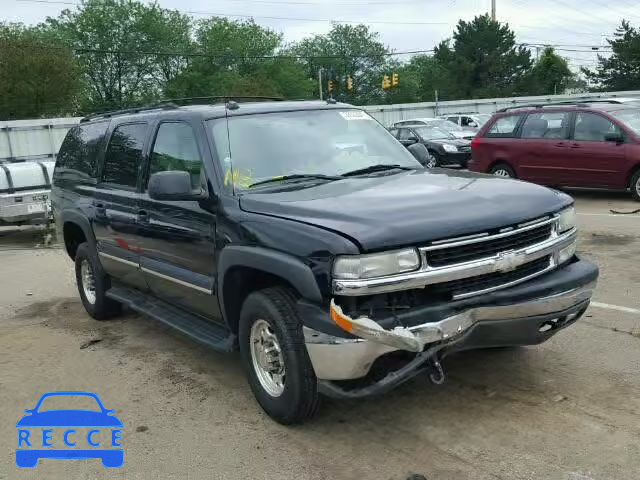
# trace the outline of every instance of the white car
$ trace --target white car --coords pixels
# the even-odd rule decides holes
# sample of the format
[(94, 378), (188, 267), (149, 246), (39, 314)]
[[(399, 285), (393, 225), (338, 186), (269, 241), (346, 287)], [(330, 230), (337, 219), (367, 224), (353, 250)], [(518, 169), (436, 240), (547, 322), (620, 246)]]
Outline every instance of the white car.
[(440, 128), (450, 133), (457, 138), (462, 138), (469, 139), (473, 138), (475, 134), (474, 132), (470, 132), (462, 128), (458, 125), (447, 120), (439, 118), (430, 118), (424, 117), (422, 118), (416, 118), (404, 120), (394, 123), (394, 127), (412, 126), (423, 125)]
[(437, 117), (439, 118), (447, 120), (460, 126), (464, 130), (472, 131), (477, 132), (479, 128), (491, 118), (491, 114), (450, 114)]
[(51, 180), (55, 163), (51, 161), (28, 161), (17, 163), (0, 163), (0, 225), (17, 225), (29, 223), (45, 223), (49, 218), (51, 210), (50, 205), (50, 198)]

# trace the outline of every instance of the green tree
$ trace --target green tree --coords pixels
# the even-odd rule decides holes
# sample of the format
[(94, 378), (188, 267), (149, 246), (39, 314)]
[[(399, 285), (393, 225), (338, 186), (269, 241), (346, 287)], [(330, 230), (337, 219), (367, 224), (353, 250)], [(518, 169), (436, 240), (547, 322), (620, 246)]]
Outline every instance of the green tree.
[(556, 54), (552, 47), (547, 47), (543, 51), (536, 62), (527, 78), (524, 80), (526, 93), (532, 95), (562, 94), (571, 85), (575, 75), (571, 71), (567, 61), (563, 58)]
[(621, 26), (617, 28), (613, 40), (607, 40), (613, 52), (609, 57), (598, 56), (598, 64), (595, 70), (583, 68), (582, 71), (590, 82), (595, 84), (596, 89), (603, 90), (636, 90), (640, 85), (640, 30), (630, 26), (629, 22), (623, 20)]
[[(366, 25), (356, 25), (334, 24), (330, 32), (324, 35), (318, 35), (304, 39), (290, 48), (291, 53), (301, 56), (307, 70), (307, 75), (311, 78), (317, 78), (319, 69), (323, 68), (323, 89), (326, 97), (327, 79), (334, 78), (336, 87), (332, 95), (337, 99), (357, 104), (380, 103), (385, 101), (385, 93), (382, 89), (382, 78), (384, 74), (392, 74), (389, 62), (389, 50), (379, 39), (378, 33), (371, 31)], [(352, 75), (354, 86), (354, 90), (350, 94), (346, 89), (346, 75)], [(319, 93), (316, 86), (315, 95)]]
[(516, 45), (515, 34), (508, 25), (493, 21), (488, 15), (476, 16), (471, 22), (460, 20), (453, 35), (453, 40), (441, 42), (435, 49), (434, 58), (444, 70), (450, 83), (451, 98), (445, 99), (480, 98), (515, 95), (523, 93), (520, 88), (532, 65), (530, 53), (526, 48)]
[(431, 102), (436, 100), (436, 90), (439, 100), (458, 99), (455, 81), (455, 75), (451, 73), (443, 63), (432, 56), (422, 55), (417, 55), (412, 57), (407, 68), (415, 73), (418, 84), (416, 93), (418, 97), (418, 101), (427, 101)]
[(78, 73), (77, 65), (72, 52), (40, 29), (16, 24), (0, 24), (0, 120), (7, 120), (71, 114), (76, 110), (76, 98), (82, 87)]
[(222, 18), (212, 18), (199, 22), (196, 34), (195, 48), (198, 55), (183, 72), (167, 83), (164, 94), (169, 97), (181, 97), (243, 95), (281, 96), (287, 98), (308, 98), (312, 93), (314, 81), (308, 78), (303, 65), (292, 58), (276, 57), (282, 51), (282, 36), (251, 21), (234, 21)]
[(164, 9), (155, 4), (147, 5), (135, 0), (83, 0), (75, 10), (64, 10), (57, 19), (49, 18), (46, 23), (47, 29), (77, 52), (87, 86), (84, 108), (90, 110), (116, 108), (145, 102), (157, 97), (165, 83), (175, 77), (186, 65), (186, 59), (173, 55), (162, 55), (167, 52), (181, 51), (190, 48), (190, 18), (179, 13)]

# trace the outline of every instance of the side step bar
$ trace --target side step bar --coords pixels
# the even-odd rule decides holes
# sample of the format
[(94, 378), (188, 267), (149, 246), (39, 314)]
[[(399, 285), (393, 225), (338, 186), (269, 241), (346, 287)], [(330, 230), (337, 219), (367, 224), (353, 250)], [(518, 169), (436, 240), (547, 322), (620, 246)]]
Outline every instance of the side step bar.
[(163, 301), (133, 289), (118, 285), (114, 285), (106, 293), (107, 297), (117, 301), (144, 315), (149, 316), (176, 329), (203, 344), (218, 351), (229, 352), (236, 350), (237, 337), (223, 326), (206, 320), (199, 316), (192, 314)]

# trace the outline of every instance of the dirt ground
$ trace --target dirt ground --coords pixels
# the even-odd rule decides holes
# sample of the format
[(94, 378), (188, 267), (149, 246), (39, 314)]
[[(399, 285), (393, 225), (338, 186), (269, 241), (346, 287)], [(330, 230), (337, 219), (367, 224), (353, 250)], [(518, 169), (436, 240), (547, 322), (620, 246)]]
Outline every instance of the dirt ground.
[[(0, 478), (315, 479), (405, 479), (416, 473), (430, 480), (535, 479), (582, 480), (639, 479), (640, 470), (640, 214), (614, 215), (609, 209), (628, 212), (640, 207), (621, 194), (574, 192), (582, 230), (579, 251), (599, 263), (602, 277), (592, 305), (584, 318), (543, 345), (528, 348), (472, 352), (445, 359), (447, 382), (439, 387), (420, 377), (383, 397), (362, 401), (326, 401), (318, 418), (307, 425), (287, 428), (274, 423), (259, 409), (247, 385), (236, 356), (214, 353), (149, 319), (132, 313), (114, 321), (96, 322), (87, 317), (78, 298), (70, 261), (60, 249), (30, 248), (41, 241), (41, 234), (30, 229), (0, 232)], [(15, 423), (47, 390), (83, 390), (96, 392), (107, 408), (113, 408), (124, 425), (121, 436), (126, 460), (121, 469), (104, 469), (98, 460), (41, 460), (34, 470), (17, 469), (13, 459), (18, 437)]]

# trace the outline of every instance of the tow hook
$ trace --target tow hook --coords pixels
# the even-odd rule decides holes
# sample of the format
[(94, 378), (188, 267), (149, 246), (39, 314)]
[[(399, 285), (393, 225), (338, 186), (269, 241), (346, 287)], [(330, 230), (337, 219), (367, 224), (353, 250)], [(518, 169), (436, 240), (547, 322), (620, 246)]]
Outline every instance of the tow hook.
[(429, 379), (433, 384), (440, 385), (444, 383), (446, 377), (441, 364), (436, 355), (435, 355), (429, 359)]

